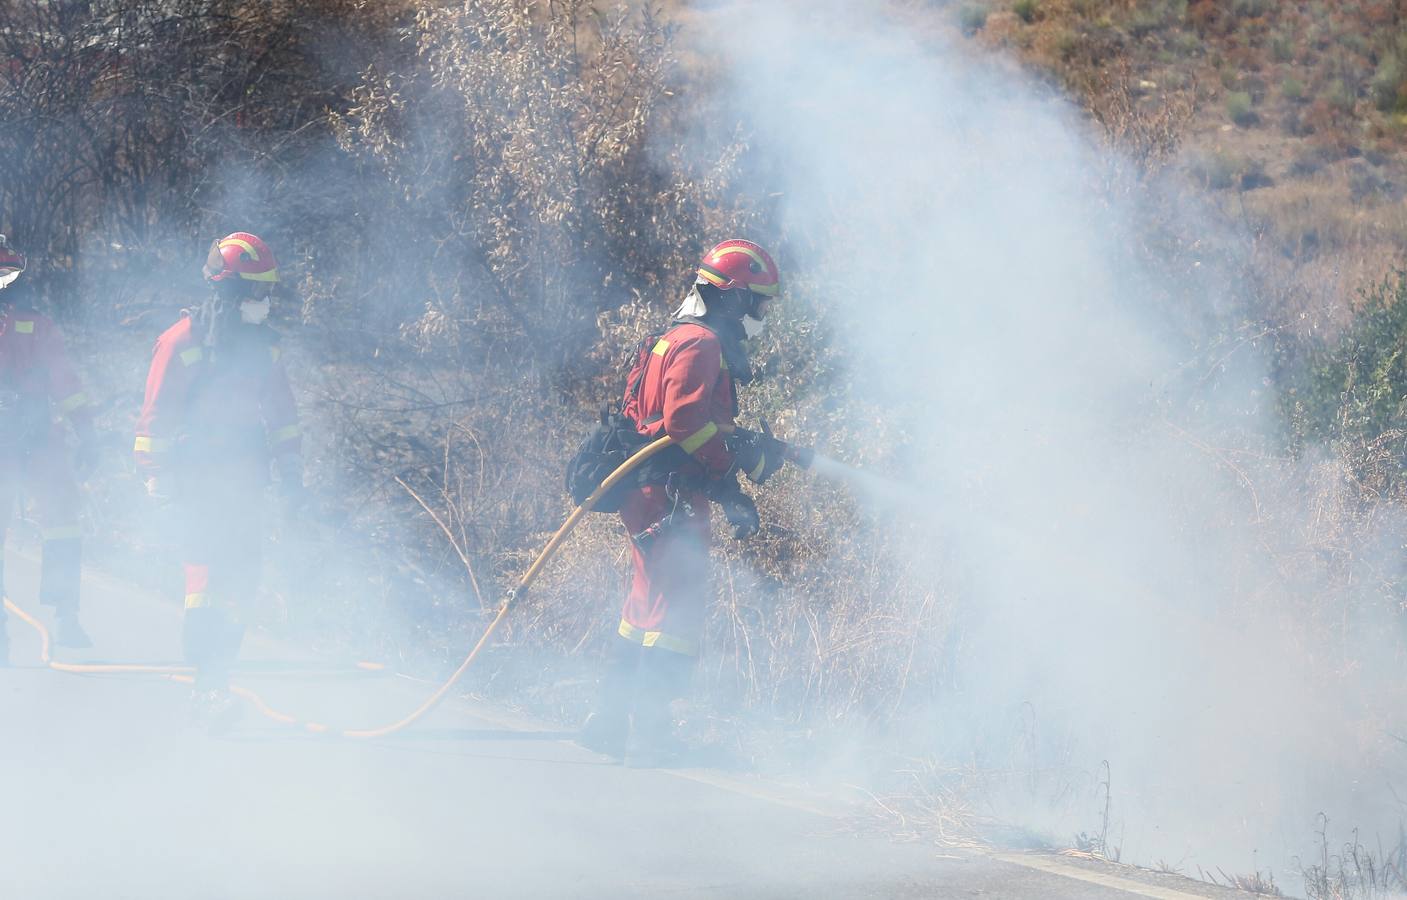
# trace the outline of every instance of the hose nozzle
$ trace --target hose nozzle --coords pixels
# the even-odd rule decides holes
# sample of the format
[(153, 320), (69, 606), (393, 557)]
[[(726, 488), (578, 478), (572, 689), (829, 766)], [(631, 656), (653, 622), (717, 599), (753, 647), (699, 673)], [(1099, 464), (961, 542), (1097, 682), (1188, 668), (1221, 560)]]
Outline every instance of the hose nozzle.
[(782, 448), (782, 455), (784, 459), (803, 469), (809, 469), (814, 462), (815, 452), (812, 448), (798, 446), (778, 439), (774, 435), (766, 419), (761, 419), (762, 433), (767, 439), (773, 441)]
[(815, 449), (787, 444), (783, 455), (787, 460), (802, 469), (808, 469), (812, 466), (815, 456)]

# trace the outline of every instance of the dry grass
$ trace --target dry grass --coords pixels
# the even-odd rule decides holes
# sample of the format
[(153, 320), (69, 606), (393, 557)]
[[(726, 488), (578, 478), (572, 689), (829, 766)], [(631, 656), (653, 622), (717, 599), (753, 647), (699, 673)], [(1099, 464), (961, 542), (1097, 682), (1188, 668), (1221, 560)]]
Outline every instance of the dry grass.
[[(249, 79), (262, 106), (303, 120), (256, 122), (274, 149), (248, 165), (272, 185), (304, 297), (300, 384), (321, 384), (308, 408), (324, 522), (288, 536), (278, 590), (308, 631), (428, 668), (456, 659), (481, 628), (484, 616), (568, 512), (558, 479), (571, 443), (620, 384), (619, 352), (663, 321), (702, 234), (771, 228), (765, 207), (739, 193), (725, 174), (747, 159), (745, 135), (721, 134), (701, 165), (677, 151), (680, 90), (706, 107), (705, 59), (677, 57), (674, 22), (639, 6), (594, 15), (589, 4), (422, 3), (337, 7), (348, 16), (394, 16), (406, 40), (358, 45), (356, 73), (305, 96), (296, 87), (306, 61)], [(1259, 299), (1251, 335), (1280, 335), (1286, 320), (1332, 308), (1407, 245), (1407, 213), (1400, 202), (1355, 202), (1340, 139), (1360, 109), (1336, 101), (1324, 80), (1306, 79), (1306, 101), (1326, 150), (1310, 177), (1281, 180), (1291, 161), (1238, 143), (1231, 151), (1262, 162), (1278, 183), (1247, 190), (1241, 168), (1224, 185), (1223, 224), (1245, 247), (1216, 246), (1179, 215), (1200, 193), (1149, 196), (1148, 186), (1186, 155), (1221, 145), (1225, 90), (1245, 91), (1269, 128), (1277, 101), (1243, 75), (1280, 85), (1275, 8), (1230, 20), (1212, 4), (1040, 0), (1026, 7), (994, 2), (991, 16), (967, 21), (976, 46), (1012, 47), (1075, 90), (1123, 161), (1091, 176), (1091, 189), (1140, 203), (1131, 245), (1169, 285), (1192, 277), (1233, 279)], [(689, 725), (745, 757), (794, 759), (835, 735), (893, 749), (950, 685), (955, 588), (918, 563), (933, 556), (931, 534), (869, 513), (844, 491), (786, 471), (759, 498), (765, 531), (750, 543), (718, 542), (716, 593)], [(1253, 571), (1229, 615), (1296, 604), (1289, 626), (1329, 683), (1349, 685), (1355, 650), (1344, 622), (1353, 603), (1391, 603), (1401, 592), (1391, 572), (1360, 591), (1361, 558), (1380, 517), (1395, 509), (1393, 435), (1340, 444), (1311, 467), (1231, 433), (1197, 434), (1195, 449), (1238, 475), (1227, 509), (1247, 510), (1235, 536), (1272, 554), (1274, 578)], [(509, 621), (502, 647), (474, 675), (474, 689), (576, 719), (589, 695), (595, 656), (611, 635), (623, 589), (625, 539), (612, 516), (592, 516)], [(744, 420), (766, 417), (799, 442), (846, 448), (847, 459), (881, 472), (892, 463), (896, 424), (820, 380), (839, 369), (823, 322), (780, 322), (761, 351), (773, 370), (745, 401)], [(904, 830), (923, 823), (951, 844), (978, 840), (971, 797), (999, 782), (1063, 790), (1068, 773), (1042, 770), (1014, 756), (981, 773), (868, 755), (898, 779), (874, 803)], [(957, 30), (956, 7), (899, 3), (924, 27)], [(331, 135), (338, 147), (300, 178), (304, 135)], [(1208, 379), (1232, 348), (1253, 339), (1237, 332), (1208, 350)], [(1104, 823), (1085, 845), (1112, 858), (1106, 771)], [(1387, 703), (1361, 714), (1395, 729), (1405, 705)], [(223, 120), (243, 94), (202, 106), (199, 121)], [(130, 476), (102, 502), (118, 511), (138, 495)], [(788, 281), (802, 292), (819, 273), (797, 271)], [(200, 146), (222, 160), (243, 143)], [(55, 221), (84, 223), (82, 209), (61, 209)], [(1210, 530), (1186, 510), (1188, 532)], [(1308, 600), (1304, 573), (1322, 579)], [(173, 196), (193, 186), (174, 176)], [(130, 424), (111, 410), (114, 432)]]
[(1332, 256), (1340, 260), (1373, 255), (1383, 260), (1383, 276), (1393, 260), (1395, 247), (1407, 246), (1407, 205), (1396, 203), (1370, 205), (1354, 199), (1340, 182), (1326, 180), (1289, 184), (1278, 190), (1248, 193), (1239, 199), (1256, 226), (1265, 230), (1276, 242), (1279, 251), (1291, 257)]
[(1389, 900), (1407, 893), (1407, 833), (1399, 833), (1395, 846), (1385, 847), (1380, 842), (1376, 849), (1365, 848), (1355, 831), (1353, 840), (1337, 851), (1332, 850), (1328, 836), (1329, 826), (1327, 819), (1320, 817), (1320, 859), (1301, 871), (1308, 900)]

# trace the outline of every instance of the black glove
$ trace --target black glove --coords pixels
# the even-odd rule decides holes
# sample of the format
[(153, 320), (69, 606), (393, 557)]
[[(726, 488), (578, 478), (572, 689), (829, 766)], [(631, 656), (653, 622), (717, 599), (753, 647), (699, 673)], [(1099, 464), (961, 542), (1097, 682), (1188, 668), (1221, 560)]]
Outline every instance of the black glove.
[(727, 446), (735, 455), (734, 467), (745, 474), (749, 480), (757, 484), (762, 484), (784, 464), (786, 445), (769, 434), (761, 433), (739, 428), (727, 439)]
[(714, 500), (719, 503), (729, 524), (733, 526), (733, 538), (740, 540), (744, 540), (756, 534), (760, 528), (760, 518), (754, 501), (744, 493), (733, 475), (724, 477), (719, 483), (719, 487), (712, 494)]

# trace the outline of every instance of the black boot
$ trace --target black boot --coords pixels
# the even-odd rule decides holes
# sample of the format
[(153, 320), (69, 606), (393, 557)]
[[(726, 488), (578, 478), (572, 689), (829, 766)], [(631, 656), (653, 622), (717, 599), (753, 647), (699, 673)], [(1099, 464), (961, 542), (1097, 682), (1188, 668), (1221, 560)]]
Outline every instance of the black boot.
[(602, 675), (595, 707), (584, 723), (576, 739), (578, 745), (618, 760), (624, 759), (630, 731), (630, 713), (634, 695), (642, 648), (638, 645), (622, 639), (613, 639)]
[(575, 740), (577, 744), (585, 748), (610, 757), (618, 761), (624, 759), (630, 731), (630, 721), (628, 716), (609, 716), (599, 712), (592, 712), (585, 720)]
[(694, 664), (694, 658), (658, 648), (649, 648), (643, 653), (631, 734), (626, 756), (626, 765), (638, 768), (664, 768), (688, 765), (692, 755), (689, 746), (676, 735), (671, 703), (685, 695)]
[(42, 552), (39, 600), (43, 604), (55, 608), (56, 624), (53, 640), (55, 646), (82, 649), (90, 648), (93, 642), (80, 623), (78, 617), (81, 581), (82, 540), (75, 536), (44, 539)]
[(243, 707), (227, 686), (202, 689), (200, 686), (193, 689), (190, 700), (190, 714), (193, 724), (204, 729), (213, 736), (220, 736), (229, 732), (242, 716)]
[(243, 714), (242, 705), (230, 690), (229, 675), (244, 635), (244, 627), (223, 610), (209, 607), (200, 607), (186, 610), (183, 622), (183, 647), (185, 659), (197, 669), (191, 699), (191, 718), (194, 723), (216, 736), (226, 734)]
[(56, 618), (56, 627), (53, 639), (55, 646), (79, 649), (84, 649), (93, 647), (93, 642), (80, 623), (76, 612), (60, 612)]

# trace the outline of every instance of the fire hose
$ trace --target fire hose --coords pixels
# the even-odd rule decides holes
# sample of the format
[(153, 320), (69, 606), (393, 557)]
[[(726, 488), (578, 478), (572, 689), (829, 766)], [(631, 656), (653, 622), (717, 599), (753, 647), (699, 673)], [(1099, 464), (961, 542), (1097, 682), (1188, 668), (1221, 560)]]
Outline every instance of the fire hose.
[[(573, 510), (512, 589), (504, 597), (495, 616), (458, 668), (418, 707), (397, 721), (379, 727), (360, 729), (336, 729), (321, 723), (301, 720), (272, 708), (254, 691), (234, 685), (230, 691), (249, 702), (262, 715), (280, 724), (302, 728), (310, 733), (360, 739), (385, 737), (407, 728), (434, 709), (469, 669), (514, 605), (525, 597), (530, 587), (586, 513), (591, 511), (600, 498), (652, 456), (674, 443), (667, 434), (644, 446), (613, 471), (592, 494)], [(37, 631), (41, 639), (41, 659), (51, 670), (79, 674), (153, 674), (175, 681), (189, 683), (193, 681), (191, 667), (111, 663), (93, 664), (62, 663), (51, 659), (49, 633), (40, 622), (6, 598), (4, 606)], [(375, 663), (357, 663), (358, 668), (377, 670), (384, 667)]]

